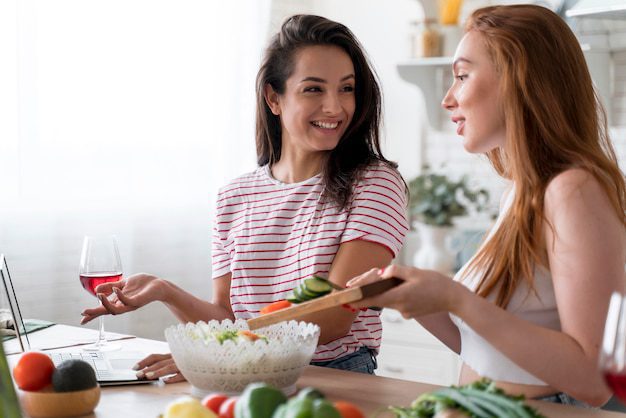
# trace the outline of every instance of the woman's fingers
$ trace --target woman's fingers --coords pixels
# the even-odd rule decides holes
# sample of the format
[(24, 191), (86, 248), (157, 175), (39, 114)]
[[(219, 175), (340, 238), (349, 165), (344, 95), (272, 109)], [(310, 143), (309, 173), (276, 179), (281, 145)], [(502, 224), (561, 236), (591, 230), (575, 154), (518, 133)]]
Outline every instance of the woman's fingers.
[(135, 307), (131, 306), (124, 305), (120, 303), (115, 303), (111, 301), (103, 294), (97, 294), (98, 298), (102, 302), (102, 306), (106, 309), (107, 312), (113, 315), (116, 315), (137, 309)]
[(146, 372), (146, 377), (150, 379), (155, 378), (159, 378), (165, 376), (177, 374), (179, 373), (178, 367), (175, 364), (173, 360), (167, 360), (162, 362), (156, 363), (150, 370)]
[(120, 288), (115, 287), (114, 286), (113, 291), (119, 301), (123, 304), (127, 306), (134, 306), (134, 305), (129, 297), (124, 294)]
[(104, 294), (108, 296), (109, 295), (113, 292), (113, 288), (123, 288), (124, 286), (124, 279), (122, 279), (122, 280), (114, 282), (104, 283), (97, 286), (96, 286), (95, 290), (96, 294), (100, 293)]
[(387, 278), (396, 277), (405, 280), (409, 280), (420, 272), (420, 270), (414, 267), (405, 266), (401, 265), (390, 265), (385, 268), (381, 274), (381, 278)]
[(81, 319), (80, 324), (83, 325), (96, 318), (104, 314), (106, 314), (109, 312), (102, 306), (97, 306), (99, 307), (86, 309), (81, 313), (82, 318)]
[(380, 280), (379, 269), (374, 268), (352, 279), (347, 282), (346, 287), (350, 287), (361, 286), (375, 281)]
[(152, 354), (139, 361), (133, 368), (133, 370), (141, 370), (154, 364), (172, 358), (171, 354)]
[(349, 304), (351, 308), (357, 309), (366, 308), (371, 306), (382, 307), (395, 308), (398, 302), (403, 298), (403, 294), (405, 291), (405, 289), (401, 289), (406, 285), (401, 283), (400, 285), (378, 295), (363, 299)]
[(179, 382), (186, 381), (186, 379), (180, 372), (164, 379), (163, 380), (166, 384)]
[(176, 365), (170, 355), (152, 354), (135, 365), (134, 369), (139, 370), (137, 374), (138, 377), (144, 377), (150, 380), (156, 379), (168, 375), (174, 375), (169, 378), (164, 380), (168, 383), (173, 383), (179, 381), (185, 380), (183, 376), (180, 373)]

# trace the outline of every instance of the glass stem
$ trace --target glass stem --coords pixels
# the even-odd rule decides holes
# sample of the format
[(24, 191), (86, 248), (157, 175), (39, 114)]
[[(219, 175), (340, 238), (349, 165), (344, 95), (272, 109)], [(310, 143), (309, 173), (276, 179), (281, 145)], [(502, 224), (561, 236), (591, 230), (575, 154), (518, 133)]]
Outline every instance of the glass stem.
[[(102, 314), (99, 318), (99, 333), (98, 340), (96, 343), (97, 346), (102, 346), (106, 344), (106, 339), (104, 327), (104, 318)], [(101, 304), (102, 306), (102, 302), (100, 302)]]

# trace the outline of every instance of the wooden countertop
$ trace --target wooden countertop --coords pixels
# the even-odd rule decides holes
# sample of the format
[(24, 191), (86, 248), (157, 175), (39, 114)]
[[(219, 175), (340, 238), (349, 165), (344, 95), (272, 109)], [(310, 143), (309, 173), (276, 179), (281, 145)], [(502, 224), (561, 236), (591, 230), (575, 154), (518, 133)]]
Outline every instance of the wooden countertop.
[[(312, 386), (318, 388), (332, 400), (345, 400), (358, 404), (368, 417), (373, 417), (378, 412), (390, 405), (406, 406), (422, 393), (436, 389), (438, 386), (312, 366), (308, 366), (297, 383), (298, 388)], [(87, 417), (110, 418), (155, 418), (165, 410), (167, 404), (178, 397), (191, 394), (191, 385), (186, 382), (166, 385), (160, 382), (155, 384), (111, 387), (103, 387), (100, 402), (93, 414)], [(555, 418), (562, 417), (626, 418), (626, 414), (599, 410), (589, 410), (539, 401), (528, 402), (546, 416)], [(125, 349), (136, 351), (162, 353), (169, 351), (166, 342), (137, 338), (119, 340)], [(34, 347), (45, 348), (46, 335), (58, 337), (66, 333), (81, 333), (81, 328), (58, 325), (33, 334), (32, 343)], [(8, 356), (10, 364), (17, 361), (18, 355)], [(392, 417), (392, 414), (381, 414), (379, 418)], [(74, 347), (76, 351), (81, 347)]]

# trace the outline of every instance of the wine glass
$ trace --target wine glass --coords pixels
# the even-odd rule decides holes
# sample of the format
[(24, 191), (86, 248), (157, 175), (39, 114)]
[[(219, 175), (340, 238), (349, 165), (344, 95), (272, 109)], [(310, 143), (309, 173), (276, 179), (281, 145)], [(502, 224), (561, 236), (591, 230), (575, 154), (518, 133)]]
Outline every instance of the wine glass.
[(599, 367), (604, 376), (606, 382), (613, 391), (615, 396), (626, 404), (626, 299), (624, 295), (615, 291), (611, 297), (606, 320), (602, 345), (599, 360)]
[[(80, 281), (84, 289), (94, 296), (96, 296), (95, 289), (100, 284), (117, 281), (122, 278), (122, 267), (118, 248), (116, 240), (114, 236), (85, 236), (83, 243), (79, 269), (79, 275)], [(93, 351), (109, 351), (119, 349), (121, 345), (107, 342), (104, 327), (103, 314), (99, 318), (99, 336), (97, 341), (93, 344), (83, 347), (84, 350)]]

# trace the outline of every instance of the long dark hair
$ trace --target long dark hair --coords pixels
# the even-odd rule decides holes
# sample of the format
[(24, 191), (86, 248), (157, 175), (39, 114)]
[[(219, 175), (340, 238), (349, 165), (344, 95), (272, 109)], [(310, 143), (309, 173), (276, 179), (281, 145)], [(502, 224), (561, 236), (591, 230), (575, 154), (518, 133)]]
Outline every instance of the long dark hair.
[(303, 47), (319, 45), (334, 45), (345, 51), (351, 59), (355, 70), (355, 97), (356, 107), (353, 119), (336, 147), (330, 152), (322, 169), (323, 180), (325, 186), (324, 197), (337, 203), (341, 208), (345, 208), (350, 201), (353, 186), (358, 180), (360, 174), (367, 166), (376, 161), (380, 161), (395, 169), (398, 165), (383, 158), (379, 141), (379, 125), (381, 118), (381, 93), (375, 72), (373, 71), (361, 45), (350, 30), (342, 24), (315, 15), (294, 15), (286, 20), (277, 34), (273, 36), (265, 52), (256, 81), (257, 106), (256, 133), (257, 161), (260, 166), (268, 164), (272, 165), (280, 160), (282, 143), (280, 118), (272, 113), (264, 98), (265, 87), (269, 84), (275, 92), (281, 95), (285, 92), (286, 81), (295, 69), (294, 55)]
[(496, 304), (505, 308), (521, 280), (525, 280), (532, 288), (535, 265), (547, 266), (543, 254), (544, 195), (549, 182), (561, 172), (576, 167), (584, 169), (596, 178), (606, 193), (619, 219), (626, 225), (626, 187), (623, 174), (618, 167), (616, 156), (608, 136), (603, 108), (594, 90), (591, 77), (578, 41), (566, 23), (557, 15), (544, 7), (529, 5), (495, 6), (475, 10), (466, 26), (466, 31), (473, 31), (481, 35), (499, 75), (507, 135), (505, 148), (490, 151), (487, 155), (497, 172), (515, 183), (515, 196), (511, 207), (500, 226), (477, 254), (468, 271), (484, 271), (477, 289), (479, 295), (485, 296), (496, 290)]

